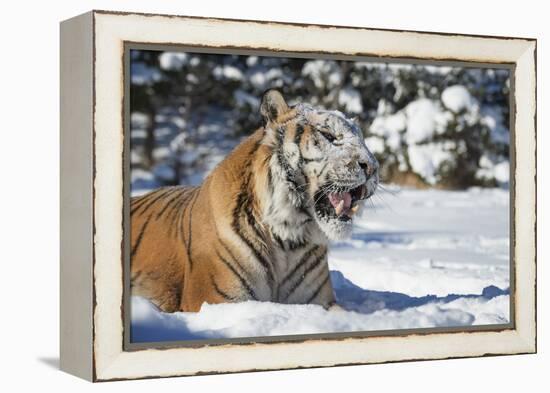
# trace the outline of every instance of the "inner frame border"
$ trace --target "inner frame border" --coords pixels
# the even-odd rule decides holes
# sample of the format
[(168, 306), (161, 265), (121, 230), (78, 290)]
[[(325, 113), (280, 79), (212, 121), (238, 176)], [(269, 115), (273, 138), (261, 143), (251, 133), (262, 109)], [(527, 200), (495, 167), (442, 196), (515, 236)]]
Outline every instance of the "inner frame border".
[[(129, 41), (123, 41), (123, 56), (122, 60), (123, 78), (122, 116), (123, 122), (123, 224), (122, 260), (123, 286), (123, 300), (121, 310), (123, 322), (123, 351), (132, 351), (152, 349), (196, 348), (231, 344), (238, 345), (297, 343), (313, 340), (329, 340), (334, 341), (352, 338), (383, 337), (401, 337), (439, 333), (498, 332), (515, 329), (516, 324), (515, 255), (514, 249), (515, 231), (516, 158), (515, 147), (516, 140), (515, 123), (516, 106), (515, 99), (515, 63), (498, 63), (406, 57), (351, 55), (313, 51), (296, 52), (261, 48), (245, 48), (230, 46), (216, 46), (192, 45), (181, 43), (153, 43)], [(170, 341), (139, 343), (130, 342), (131, 308), (130, 279), (130, 167), (130, 74), (130, 50), (165, 51), (230, 55), (249, 55), (292, 58), (357, 61), (376, 63), (428, 65), (473, 68), (507, 69), (510, 73), (509, 114), (510, 146), (509, 231), (510, 242), (509, 253), (509, 314), (510, 322), (506, 324), (497, 324), (451, 327), (416, 328), (406, 329), (364, 331), (270, 336), (259, 336), (232, 338)]]

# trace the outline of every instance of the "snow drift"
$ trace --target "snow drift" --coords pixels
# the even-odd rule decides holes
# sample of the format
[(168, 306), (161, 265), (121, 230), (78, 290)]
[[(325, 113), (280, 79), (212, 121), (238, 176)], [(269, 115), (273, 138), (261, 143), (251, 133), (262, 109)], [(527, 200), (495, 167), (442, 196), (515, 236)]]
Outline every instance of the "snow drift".
[(384, 196), (384, 201), (366, 208), (356, 219), (352, 239), (332, 244), (329, 256), (331, 279), (337, 300), (342, 310), (326, 310), (316, 305), (286, 305), (267, 302), (248, 302), (233, 304), (203, 305), (199, 313), (162, 313), (144, 298), (132, 297), (131, 312), (131, 338), (133, 342), (142, 342), (305, 334), (498, 324), (508, 323), (509, 317), (509, 290), (508, 191), (500, 189), (471, 189), (465, 192), (390, 188), (391, 194)]

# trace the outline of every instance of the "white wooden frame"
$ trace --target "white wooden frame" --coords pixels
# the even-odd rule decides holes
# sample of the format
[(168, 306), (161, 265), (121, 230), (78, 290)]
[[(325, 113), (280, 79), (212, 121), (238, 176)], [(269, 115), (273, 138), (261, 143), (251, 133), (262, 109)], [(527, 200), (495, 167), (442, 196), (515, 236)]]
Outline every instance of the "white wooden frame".
[[(489, 37), (291, 24), (93, 11), (61, 23), (61, 362), (61, 369), (92, 381), (310, 367), (507, 354), (532, 353), (536, 351), (536, 245), (536, 39)], [(123, 49), (127, 42), (139, 43), (253, 49), (272, 51), (343, 54), (391, 58), (513, 64), (515, 153), (513, 208), (513, 252), (515, 279), (513, 327), (497, 331), (444, 332), (396, 336), (352, 337), (335, 340), (312, 339), (301, 342), (257, 343), (249, 345), (230, 344), (192, 348), (146, 349), (125, 351), (123, 344), (123, 197)]]

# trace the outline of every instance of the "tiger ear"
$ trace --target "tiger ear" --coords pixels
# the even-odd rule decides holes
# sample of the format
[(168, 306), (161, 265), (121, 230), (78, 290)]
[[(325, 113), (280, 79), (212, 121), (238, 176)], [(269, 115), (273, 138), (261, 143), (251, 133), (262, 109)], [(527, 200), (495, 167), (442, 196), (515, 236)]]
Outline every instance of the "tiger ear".
[(279, 116), (287, 112), (289, 108), (282, 95), (279, 91), (272, 89), (266, 91), (263, 95), (261, 100), (260, 111), (263, 117), (265, 124), (276, 121)]

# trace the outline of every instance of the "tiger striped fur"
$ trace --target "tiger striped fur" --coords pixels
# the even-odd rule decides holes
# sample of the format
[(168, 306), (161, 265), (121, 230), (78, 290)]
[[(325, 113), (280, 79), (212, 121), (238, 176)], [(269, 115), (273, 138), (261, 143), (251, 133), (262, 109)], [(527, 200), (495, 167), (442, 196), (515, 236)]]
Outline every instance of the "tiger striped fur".
[(199, 311), (203, 303), (237, 302), (251, 300), (306, 304), (311, 303), (329, 307), (335, 302), (327, 263), (328, 241), (350, 236), (352, 217), (362, 201), (374, 193), (378, 180), (378, 164), (365, 145), (359, 128), (339, 112), (321, 110), (302, 103), (289, 108), (279, 91), (271, 90), (262, 96), (261, 111), (265, 125), (246, 139), (218, 165), (199, 187), (165, 187), (131, 200), (131, 280), (132, 294), (147, 297), (163, 311)]

